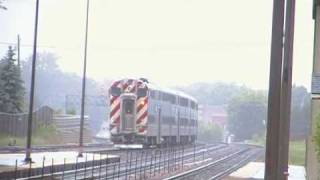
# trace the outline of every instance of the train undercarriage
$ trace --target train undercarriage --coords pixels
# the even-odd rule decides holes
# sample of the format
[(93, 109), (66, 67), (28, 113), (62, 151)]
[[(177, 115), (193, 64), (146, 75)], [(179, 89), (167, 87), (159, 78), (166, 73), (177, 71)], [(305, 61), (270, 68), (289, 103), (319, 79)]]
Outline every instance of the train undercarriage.
[(145, 146), (164, 146), (182, 144), (191, 144), (195, 142), (196, 138), (196, 136), (180, 136), (180, 141), (178, 141), (177, 136), (162, 136), (159, 140), (157, 136), (148, 136), (138, 135), (134, 133), (128, 133), (126, 134), (122, 134), (112, 135), (111, 137), (111, 141), (115, 144), (141, 144)]

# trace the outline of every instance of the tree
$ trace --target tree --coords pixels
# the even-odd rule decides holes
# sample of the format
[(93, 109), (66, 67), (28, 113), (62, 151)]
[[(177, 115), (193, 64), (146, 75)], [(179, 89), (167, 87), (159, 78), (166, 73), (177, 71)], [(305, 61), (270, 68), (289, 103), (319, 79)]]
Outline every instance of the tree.
[(265, 94), (261, 92), (257, 92), (250, 90), (246, 91), (248, 92), (243, 93), (238, 96), (234, 97), (228, 104), (227, 113), (228, 111), (228, 122), (227, 127), (230, 133), (234, 135), (236, 140), (244, 140), (251, 139), (255, 135), (264, 133), (265, 128), (266, 112), (267, 107), (266, 104), (266, 98)]
[(176, 88), (187, 93), (191, 95), (197, 99), (200, 104), (215, 105), (224, 105), (228, 103), (233, 97), (244, 92), (248, 91), (248, 88), (244, 86), (240, 86), (232, 83), (226, 83), (219, 82), (215, 83), (195, 83), (189, 86), (185, 87), (180, 87)]
[(20, 69), (17, 65), (16, 63), (16, 59), (14, 57), (15, 53), (11, 46), (9, 46), (7, 54), (1, 61), (0, 70), (0, 112), (15, 113), (21, 112), (23, 111), (24, 99), (24, 95), (25, 91), (24, 90), (23, 81), (21, 80)]
[[(64, 109), (66, 104), (65, 101), (67, 95), (81, 95), (81, 86), (82, 78), (74, 74), (61, 71), (58, 65), (58, 58), (55, 54), (45, 52), (37, 54), (36, 68), (35, 89), (35, 108), (38, 108), (44, 105), (47, 105), (55, 109)], [(28, 57), (25, 61), (22, 61), (22, 76), (25, 82), (26, 88), (28, 92), (30, 87), (31, 77), (32, 57)], [(97, 87), (96, 82), (88, 78), (87, 80), (87, 84), (86, 95), (97, 95)]]
[[(43, 52), (37, 54), (36, 70), (35, 87), (35, 101), (34, 105), (36, 109), (37, 108), (46, 105), (56, 110), (61, 109), (69, 110), (72, 109), (76, 111), (72, 113), (79, 113), (81, 99), (82, 77), (79, 76), (73, 73), (63, 72), (58, 65), (58, 57), (52, 53)], [(102, 122), (105, 118), (107, 110), (103, 107), (98, 108), (97, 106), (94, 107), (90, 105), (90, 102), (86, 101), (86, 112), (90, 117), (90, 123), (91, 127), (98, 131)], [(32, 57), (28, 57), (25, 61), (22, 61), (22, 76), (25, 82), (26, 88), (28, 92), (30, 88), (31, 77)], [(98, 83), (90, 78), (87, 78), (86, 95), (88, 97), (92, 95), (95, 96), (101, 95), (98, 92)], [(71, 96), (79, 98), (67, 98)]]
[(200, 119), (199, 123), (198, 132), (198, 140), (210, 143), (216, 142), (220, 142), (222, 139), (223, 133), (222, 128), (221, 128), (216, 124), (212, 122), (208, 122), (202, 121)]
[(295, 86), (295, 84), (292, 88), (292, 92), (291, 113), (290, 134), (291, 138), (306, 138), (308, 130), (308, 125), (309, 125), (308, 121), (310, 120), (310, 107), (311, 109), (310, 102), (310, 95), (305, 87), (301, 86)]

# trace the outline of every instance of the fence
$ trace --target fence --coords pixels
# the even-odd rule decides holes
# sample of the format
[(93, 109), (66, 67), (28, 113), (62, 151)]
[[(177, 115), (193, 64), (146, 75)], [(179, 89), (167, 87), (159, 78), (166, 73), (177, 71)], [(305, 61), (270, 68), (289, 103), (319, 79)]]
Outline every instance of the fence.
[[(13, 170), (9, 172), (0, 172), (0, 177), (5, 177), (9, 179), (18, 179), (22, 178), (29, 179), (102, 179), (149, 179), (153, 177), (159, 176), (180, 170), (185, 166), (185, 163), (194, 163), (195, 161), (204, 160), (204, 151), (197, 151), (196, 148), (192, 148), (186, 153), (184, 147), (173, 147), (175, 146), (162, 149), (148, 149), (137, 151), (129, 151), (123, 152), (118, 156), (113, 156), (113, 159), (107, 154), (91, 154), (90, 159), (86, 154), (81, 158), (76, 158), (75, 162), (71, 163), (67, 163), (65, 158), (62, 163), (56, 164), (54, 159), (46, 159), (44, 156), (42, 162), (37, 162), (43, 166), (39, 166), (31, 164), (27, 164), (24, 168), (19, 167), (17, 160)], [(48, 164), (44, 162), (50, 162)]]
[[(61, 115), (55, 115), (53, 118), (53, 122), (55, 125), (57, 132), (60, 136), (63, 143), (74, 143), (78, 142), (79, 138), (80, 128), (80, 116), (76, 115), (69, 115), (63, 114)], [(88, 143), (92, 141), (92, 137), (89, 122), (89, 118), (88, 116), (84, 116), (84, 126), (83, 137), (83, 141)]]
[[(18, 136), (21, 137), (26, 136), (27, 133), (28, 115), (27, 113), (14, 114), (6, 113), (0, 113), (0, 132), (3, 133), (14, 136)], [(39, 125), (47, 125), (51, 123), (52, 123), (53, 114), (53, 110), (49, 107), (48, 106), (44, 106), (37, 110), (33, 113), (33, 119), (32, 128), (34, 129)]]

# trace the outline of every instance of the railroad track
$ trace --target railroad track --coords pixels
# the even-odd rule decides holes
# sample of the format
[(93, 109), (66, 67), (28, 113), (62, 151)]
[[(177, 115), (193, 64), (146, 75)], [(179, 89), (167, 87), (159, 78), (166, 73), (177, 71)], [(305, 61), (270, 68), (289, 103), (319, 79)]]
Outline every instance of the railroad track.
[(262, 150), (260, 149), (245, 148), (237, 151), (206, 164), (196, 168), (187, 171), (173, 176), (165, 179), (166, 180), (187, 179), (185, 180), (191, 179), (189, 180), (197, 179), (201, 180), (202, 179), (210, 179), (212, 180), (221, 179), (225, 177), (244, 165), (254, 159), (262, 153)]
[(257, 150), (252, 150), (241, 155), (241, 157), (233, 159), (232, 162), (229, 162), (225, 165), (228, 167), (223, 167), (220, 171), (215, 173), (215, 175), (210, 175), (210, 178), (208, 178), (212, 180), (215, 179), (221, 179), (227, 176), (241, 167), (245, 165), (249, 162), (258, 159), (256, 158), (260, 156), (263, 154), (263, 150), (261, 149), (255, 149)]
[[(141, 150), (142, 148), (127, 148), (115, 147), (111, 142), (109, 143), (99, 143), (85, 144), (83, 147), (83, 151), (89, 153), (107, 153), (120, 151), (124, 151), (128, 149), (130, 149), (130, 151), (135, 150)], [(50, 152), (67, 151), (71, 151), (80, 149), (78, 144), (70, 144), (68, 145), (51, 145), (33, 146), (32, 148), (32, 152)], [(0, 152), (1, 154), (12, 153), (24, 153), (25, 151), (25, 147), (19, 146), (8, 146), (6, 147), (0, 147)], [(158, 147), (151, 147), (149, 148), (143, 148), (145, 149), (155, 149)], [(201, 146), (206, 145), (202, 143), (197, 145), (197, 146)]]
[[(196, 152), (187, 153), (183, 156), (181, 156), (170, 158), (166, 158), (161, 160), (157, 162), (152, 163), (152, 160), (145, 163), (139, 166), (133, 166), (132, 168), (126, 169), (123, 168), (115, 173), (111, 172), (107, 174), (107, 179), (131, 179), (146, 179), (161, 179), (165, 178), (158, 175), (161, 174), (168, 174), (173, 173), (180, 169), (181, 170), (184, 164), (192, 163), (202, 161), (206, 158), (210, 157), (214, 159), (218, 159), (222, 156), (226, 156), (231, 153), (237, 150), (239, 147), (215, 146), (217, 147), (211, 147), (204, 149), (199, 150)], [(93, 178), (96, 179), (100, 179), (99, 176)], [(209, 152), (213, 154), (204, 154)], [(104, 178), (106, 174), (103, 174)]]

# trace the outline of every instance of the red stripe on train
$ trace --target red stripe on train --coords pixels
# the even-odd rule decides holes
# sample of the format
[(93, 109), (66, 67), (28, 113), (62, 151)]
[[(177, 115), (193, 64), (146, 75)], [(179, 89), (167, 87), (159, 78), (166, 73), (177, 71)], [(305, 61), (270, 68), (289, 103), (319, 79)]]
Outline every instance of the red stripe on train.
[(110, 116), (110, 117), (114, 116), (114, 115), (120, 108), (120, 104), (121, 103), (117, 104), (115, 108), (111, 111)]
[(117, 96), (113, 96), (110, 100), (110, 105), (114, 103), (113, 102), (118, 98)]
[(141, 133), (145, 131), (145, 129), (146, 128), (142, 127), (140, 128), (139, 129), (139, 133)]
[(147, 104), (139, 104), (137, 108), (137, 112), (138, 112)]
[(115, 120), (113, 123), (118, 124), (120, 121), (120, 114)]
[(130, 94), (131, 93), (135, 92), (136, 86), (135, 86), (130, 90)]
[(143, 102), (145, 102), (143, 104), (139, 104), (137, 108), (137, 112), (139, 112), (146, 104), (147, 106), (148, 101), (147, 97)]
[(140, 124), (143, 119), (147, 116), (147, 111), (145, 111), (139, 118), (137, 121), (138, 124)]
[(124, 82), (122, 89), (125, 90), (128, 86), (129, 85), (127, 80), (126, 82)]

